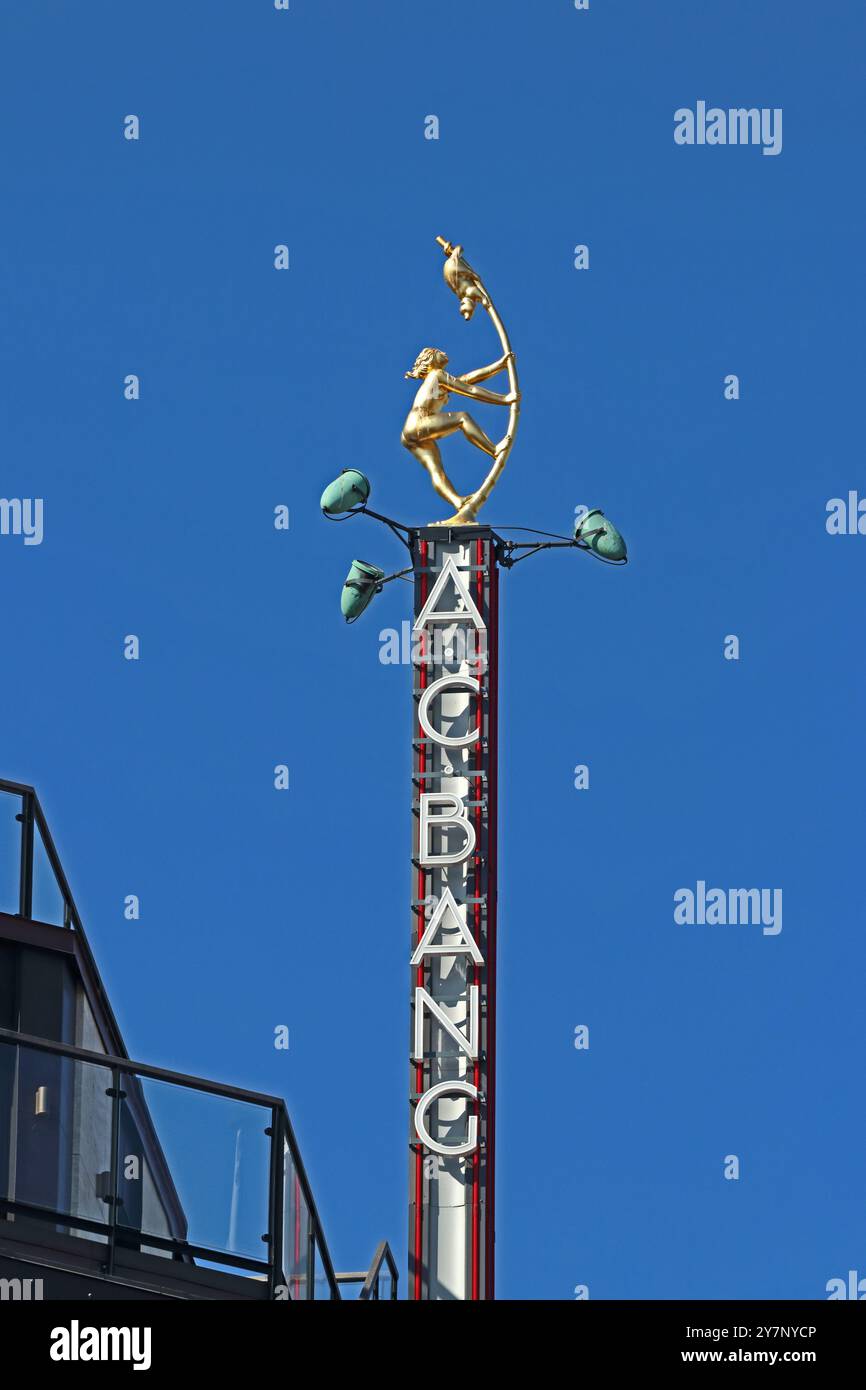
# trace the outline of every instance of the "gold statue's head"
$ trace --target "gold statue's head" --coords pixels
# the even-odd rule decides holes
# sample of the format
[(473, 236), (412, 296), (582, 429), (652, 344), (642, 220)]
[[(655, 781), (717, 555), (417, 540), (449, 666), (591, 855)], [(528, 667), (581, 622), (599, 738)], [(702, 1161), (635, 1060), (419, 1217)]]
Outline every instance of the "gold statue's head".
[(424, 378), (432, 370), (445, 367), (449, 360), (447, 354), (441, 349), (427, 347), (421, 351), (416, 359), (413, 368), (405, 374), (405, 378)]

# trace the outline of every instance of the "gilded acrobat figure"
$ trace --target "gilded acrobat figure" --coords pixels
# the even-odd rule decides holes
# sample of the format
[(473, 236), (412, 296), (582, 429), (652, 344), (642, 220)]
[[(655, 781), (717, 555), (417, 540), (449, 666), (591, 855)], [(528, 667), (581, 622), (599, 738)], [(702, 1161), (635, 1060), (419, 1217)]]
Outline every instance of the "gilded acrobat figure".
[[(406, 377), (422, 381), (403, 427), (401, 442), (427, 469), (437, 494), (457, 510), (440, 525), (473, 524), (502, 472), (512, 444), (518, 420), (520, 396), (514, 355), (502, 324), (488, 294), (473, 268), (463, 259), (462, 248), (437, 238), (447, 257), (444, 273), (446, 282), (458, 297), (462, 316), (468, 321), (479, 303), (487, 310), (500, 338), (504, 355), (488, 366), (455, 377), (446, 370), (449, 359), (443, 350), (429, 347), (422, 350)], [(443, 467), (438, 441), (460, 431), (471, 443), (495, 461), (479, 488), (466, 496), (458, 493)], [(509, 424), (503, 438), (495, 444), (467, 411), (448, 411), (446, 407), (451, 393), (487, 403), (510, 406)], [(477, 384), (504, 370), (508, 371), (509, 392), (497, 393)]]

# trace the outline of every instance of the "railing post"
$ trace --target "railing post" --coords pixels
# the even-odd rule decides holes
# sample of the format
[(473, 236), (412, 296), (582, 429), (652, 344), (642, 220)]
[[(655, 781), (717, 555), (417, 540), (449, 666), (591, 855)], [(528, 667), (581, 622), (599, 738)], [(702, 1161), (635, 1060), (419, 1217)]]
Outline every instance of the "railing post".
[(281, 1109), (273, 1107), (271, 1113), (271, 1123), (268, 1131), (270, 1138), (270, 1162), (268, 1240), (269, 1290), (272, 1301), (276, 1299), (277, 1288), (286, 1282), (282, 1264), (284, 1211), (284, 1163), (285, 1145)]
[(111, 1086), (107, 1093), (112, 1101), (111, 1124), (109, 1188), (109, 1225), (107, 1271), (109, 1277), (114, 1273), (119, 1200), (119, 1169), (120, 1104), (124, 1094), (121, 1088), (121, 1074), (117, 1068), (112, 1068)]
[(21, 835), (20, 876), (19, 885), (19, 916), (29, 920), (32, 916), (34, 844), (34, 815), (33, 794), (25, 791), (22, 795), (22, 809), (16, 818), (21, 822), (22, 829)]

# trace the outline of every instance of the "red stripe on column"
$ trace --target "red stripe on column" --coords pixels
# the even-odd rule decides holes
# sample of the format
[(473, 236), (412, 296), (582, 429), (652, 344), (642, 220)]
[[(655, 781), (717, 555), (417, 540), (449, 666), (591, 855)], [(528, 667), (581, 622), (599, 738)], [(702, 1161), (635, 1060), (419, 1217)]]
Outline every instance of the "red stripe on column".
[[(414, 1245), (414, 1298), (419, 1301), (422, 1296), (423, 1221), (422, 1216), (423, 1181), (423, 1152), (419, 1141), (415, 1157), (415, 1197), (416, 1201)], [(424, 689), (427, 682), (427, 668), (426, 663), (427, 647), (425, 631), (419, 645), (420, 666), (419, 677), (420, 689)], [(416, 1064), (415, 1079), (415, 1091), (420, 1096), (423, 1092), (423, 1061)], [(425, 871), (419, 864), (417, 898), (422, 901), (426, 895)], [(418, 768), (420, 773), (426, 772), (426, 747), (422, 742), (419, 746)], [(419, 906), (417, 921), (418, 941), (423, 933), (425, 918), (425, 909)], [(428, 578), (427, 573), (423, 572), (420, 579), (422, 607), (427, 598)], [(422, 570), (427, 571), (427, 542), (423, 540), (420, 544), (420, 559)], [(416, 983), (421, 987), (424, 983), (424, 966), (422, 961), (416, 969)], [(418, 727), (418, 737), (423, 739), (424, 733), (419, 720)], [(419, 799), (425, 785), (423, 778), (419, 782)]]
[[(472, 1157), (471, 1266), (471, 1299), (477, 1300), (481, 1297), (480, 1282), (480, 1169), (481, 1161), (480, 1150), (476, 1149)], [(476, 834), (476, 845), (474, 857), (474, 898), (480, 899), (482, 884), (481, 842), (481, 805), (475, 807), (474, 821)], [(483, 543), (480, 539), (476, 541), (476, 608), (483, 613)], [(476, 767), (481, 768), (483, 725), (483, 700), (480, 692), (476, 700), (477, 720), (480, 736), (475, 748)], [(476, 901), (473, 912), (474, 938), (480, 945), (481, 927), (481, 914), (480, 903)], [(480, 1092), (481, 1084), (481, 1063), (476, 1059), (473, 1070), (473, 1084)], [(481, 777), (476, 777), (474, 799), (480, 803), (483, 785)], [(481, 986), (480, 968), (474, 964), (472, 984)], [(477, 664), (477, 676), (480, 683), (485, 679), (480, 658)], [(476, 1101), (476, 1113), (481, 1134), (481, 1105)]]
[(495, 1152), (496, 1050), (496, 975), (498, 892), (497, 873), (498, 799), (498, 746), (499, 578), (498, 563), (492, 558), (490, 578), (488, 746), (488, 835), (487, 970), (488, 992), (487, 1031), (487, 1186), (486, 1227), (486, 1298), (492, 1300), (495, 1296)]

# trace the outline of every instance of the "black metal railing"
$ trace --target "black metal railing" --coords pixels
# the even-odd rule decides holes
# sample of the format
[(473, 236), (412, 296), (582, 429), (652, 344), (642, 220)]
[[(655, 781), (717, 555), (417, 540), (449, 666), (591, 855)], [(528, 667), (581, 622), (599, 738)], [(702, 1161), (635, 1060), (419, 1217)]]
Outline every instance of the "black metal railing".
[(119, 1252), (132, 1250), (265, 1281), (272, 1299), (339, 1299), (341, 1294), (315, 1203), (284, 1101), (278, 1098), (75, 1047), (0, 1029), (0, 1215), (17, 1223), (5, 1231), (18, 1239), (27, 1221), (46, 1224), (65, 1235), (101, 1242), (105, 1277), (115, 1277)]
[(368, 1271), (337, 1273), (336, 1278), (339, 1285), (361, 1284), (358, 1301), (396, 1300), (398, 1296), (398, 1269), (388, 1243), (383, 1240), (377, 1248)]
[[(18, 823), (17, 890), (13, 900), (12, 885), (8, 881), (2, 884), (4, 901), (0, 901), (0, 910), (9, 911), (14, 899), (17, 904), (15, 911), (20, 917), (51, 921), (55, 925), (81, 930), (81, 921), (59, 857), (37, 795), (33, 787), (0, 778), (0, 792), (12, 799), (14, 821)], [(8, 843), (3, 849), (7, 879), (11, 867)], [(39, 901), (52, 904), (49, 916), (40, 916)], [(3, 815), (3, 828), (8, 838), (9, 828)], [(14, 809), (14, 800), (19, 802), (18, 810)]]
[(104, 988), (74, 900), (37, 794), (33, 787), (0, 778), (0, 912), (73, 930), (76, 934), (77, 948), (99, 997), (105, 1015), (118, 1043), (122, 1046), (120, 1031)]
[[(340, 1285), (361, 1284), (361, 1300), (397, 1299), (398, 1270), (387, 1242), (380, 1243), (369, 1270), (336, 1277), (284, 1100), (133, 1062), (124, 1055), (123, 1042), (35, 788), (0, 778), (0, 911), (71, 930), (121, 1055), (108, 1056), (0, 1029), (0, 1212), (53, 1224), (106, 1242), (106, 1268), (112, 1270), (118, 1249), (138, 1248), (191, 1262), (199, 1261), (266, 1279), (273, 1297), (340, 1299)], [(220, 1188), (212, 1163), (221, 1162), (232, 1172), (227, 1227), (222, 1239), (197, 1239), (198, 1228), (215, 1237), (224, 1212), (209, 1210), (201, 1194)], [(190, 1095), (214, 1098), (215, 1106), (238, 1107), (233, 1115), (201, 1116), (214, 1130), (212, 1149), (202, 1145), (202, 1131), (208, 1124), (189, 1124)], [(253, 1159), (267, 1170), (265, 1201), (258, 1202), (267, 1231), (244, 1230), (253, 1220), (248, 1177)], [(163, 1230), (142, 1228), (150, 1223), (137, 1182), (147, 1189)], [(42, 1163), (16, 1163), (15, 1144), (29, 1144)], [(62, 1152), (78, 1122), (82, 1134), (80, 1152)], [(140, 1180), (126, 1175), (126, 1160), (139, 1157), (144, 1166)], [(51, 1138), (51, 1092), (64, 1113), (54, 1112), (58, 1133)], [(17, 1116), (23, 1098), (33, 1102), (33, 1115)], [(99, 1146), (97, 1118), (101, 1121), (105, 1152), (97, 1156)], [(234, 1137), (234, 1153), (226, 1154), (226, 1133)], [(82, 1097), (89, 1097), (89, 1116), (81, 1114)], [(22, 1070), (34, 1085), (21, 1090)], [(175, 1096), (187, 1097), (184, 1105), (168, 1103)], [(55, 1059), (49, 1068), (39, 1057)]]

